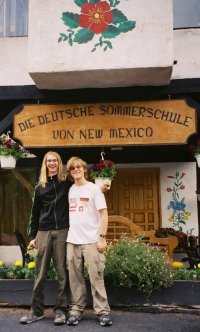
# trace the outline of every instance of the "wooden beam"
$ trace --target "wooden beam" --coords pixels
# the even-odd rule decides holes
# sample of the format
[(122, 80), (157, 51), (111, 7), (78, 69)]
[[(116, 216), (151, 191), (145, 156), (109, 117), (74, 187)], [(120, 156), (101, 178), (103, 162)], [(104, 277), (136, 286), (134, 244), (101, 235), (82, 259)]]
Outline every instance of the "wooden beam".
[(32, 196), (33, 191), (34, 193), (34, 188), (24, 177), (20, 172), (15, 169), (13, 169), (12, 172), (13, 174), (19, 181), (28, 191)]
[(1, 119), (0, 126), (0, 134), (2, 134), (5, 130), (6, 132), (6, 129), (10, 127), (13, 123), (14, 114), (18, 113), (23, 107), (23, 106), (24, 105), (20, 104), (9, 113), (8, 114), (2, 121)]

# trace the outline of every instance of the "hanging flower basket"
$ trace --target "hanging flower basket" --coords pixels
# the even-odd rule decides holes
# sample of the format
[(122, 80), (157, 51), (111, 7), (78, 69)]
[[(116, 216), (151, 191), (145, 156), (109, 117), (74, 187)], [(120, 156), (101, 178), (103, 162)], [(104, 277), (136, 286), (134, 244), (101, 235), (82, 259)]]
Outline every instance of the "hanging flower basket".
[(105, 187), (109, 190), (111, 186), (111, 182), (112, 180), (108, 178), (104, 178), (98, 177), (94, 179), (96, 186), (97, 184), (100, 188)]
[(1, 167), (7, 169), (11, 169), (15, 168), (16, 164), (16, 161), (21, 158), (28, 157), (26, 156), (30, 153), (29, 152), (12, 139), (9, 137), (10, 133), (8, 130), (7, 135), (3, 134), (0, 137), (0, 155)]
[(10, 156), (1, 156), (1, 168), (6, 169), (14, 169), (16, 166), (16, 159), (14, 157)]
[(111, 182), (116, 175), (117, 173), (114, 165), (112, 161), (110, 160), (104, 160), (104, 152), (101, 152), (101, 159), (98, 164), (94, 164), (89, 167), (89, 170), (88, 168), (90, 178), (95, 181), (95, 185), (96, 183), (99, 187), (103, 188), (103, 187), (109, 190), (111, 186)]

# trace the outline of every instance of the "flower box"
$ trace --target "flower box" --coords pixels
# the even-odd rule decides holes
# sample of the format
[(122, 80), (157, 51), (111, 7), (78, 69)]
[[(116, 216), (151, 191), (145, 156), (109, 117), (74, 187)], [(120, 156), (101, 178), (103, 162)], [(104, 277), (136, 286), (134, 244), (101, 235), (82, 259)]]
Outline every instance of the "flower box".
[[(126, 306), (134, 306), (134, 307), (146, 305), (161, 305), (194, 306), (200, 305), (200, 299), (199, 295), (200, 291), (200, 281), (175, 281), (171, 287), (158, 291), (154, 291), (149, 298), (135, 289), (123, 288), (116, 288), (106, 283), (106, 287), (108, 296), (109, 303), (111, 307)], [(34, 280), (12, 280), (6, 279), (4, 280), (0, 280), (0, 305), (19, 306), (30, 306)], [(45, 306), (51, 306), (55, 304), (57, 293), (57, 280), (45, 280)], [(88, 305), (92, 306), (92, 300), (89, 282), (87, 283), (88, 291)]]
[(14, 157), (10, 156), (1, 156), (1, 167), (4, 169), (14, 169), (16, 166), (16, 159)]

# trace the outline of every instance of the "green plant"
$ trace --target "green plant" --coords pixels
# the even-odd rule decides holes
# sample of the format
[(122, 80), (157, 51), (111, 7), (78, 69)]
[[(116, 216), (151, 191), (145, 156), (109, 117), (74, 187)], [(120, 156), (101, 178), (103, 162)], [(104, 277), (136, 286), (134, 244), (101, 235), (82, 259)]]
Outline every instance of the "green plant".
[(9, 137), (9, 132), (7, 135), (3, 134), (0, 138), (0, 156), (11, 156), (15, 158), (17, 160), (28, 155), (28, 151), (19, 145), (18, 143), (14, 141)]
[(99, 177), (102, 178), (108, 178), (112, 180), (116, 176), (117, 172), (115, 167), (112, 161), (110, 160), (100, 160), (98, 164), (94, 164), (89, 167), (88, 170), (90, 178), (94, 180), (94, 179)]
[[(1, 260), (0, 263), (0, 279), (34, 279), (35, 277), (35, 262), (37, 254), (37, 250), (35, 249), (29, 249), (29, 247), (27, 251), (30, 257), (31, 261), (26, 263), (24, 267), (21, 261), (16, 261), (14, 264), (6, 266)], [(53, 260), (51, 260), (50, 265), (50, 267), (47, 273), (47, 279), (50, 279), (57, 280), (57, 275)]]
[(200, 280), (200, 268), (194, 269), (188, 269), (184, 266), (182, 266), (174, 268), (174, 280)]
[(200, 138), (197, 138), (195, 143), (190, 145), (189, 146), (189, 151), (190, 151), (192, 155), (196, 156), (200, 155)]
[(1, 259), (0, 261), (0, 279), (5, 279), (6, 278), (6, 274), (7, 270), (5, 265)]
[(107, 280), (111, 281), (114, 286), (119, 287), (128, 287), (130, 288), (134, 286), (143, 292), (149, 295), (153, 290), (158, 289), (166, 288), (172, 285), (174, 278), (174, 270), (166, 254), (156, 247), (140, 241), (140, 239), (134, 240), (127, 238), (122, 238), (114, 245), (109, 245), (106, 254), (105, 277)]

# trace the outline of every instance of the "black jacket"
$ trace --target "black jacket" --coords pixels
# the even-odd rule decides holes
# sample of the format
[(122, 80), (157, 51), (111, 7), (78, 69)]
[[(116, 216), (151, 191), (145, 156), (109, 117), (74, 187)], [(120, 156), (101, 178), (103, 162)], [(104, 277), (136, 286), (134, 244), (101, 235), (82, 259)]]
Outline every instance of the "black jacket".
[(43, 231), (60, 229), (69, 228), (69, 215), (68, 192), (71, 184), (68, 180), (59, 182), (56, 175), (48, 178), (48, 182), (45, 188), (42, 188), (41, 185), (36, 186), (35, 191), (33, 204), (31, 214), (28, 234), (30, 239), (31, 240), (35, 238), (37, 234), (38, 230)]

